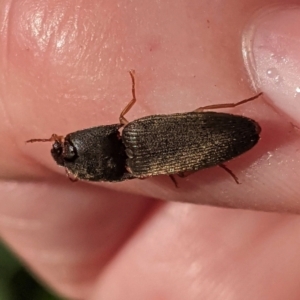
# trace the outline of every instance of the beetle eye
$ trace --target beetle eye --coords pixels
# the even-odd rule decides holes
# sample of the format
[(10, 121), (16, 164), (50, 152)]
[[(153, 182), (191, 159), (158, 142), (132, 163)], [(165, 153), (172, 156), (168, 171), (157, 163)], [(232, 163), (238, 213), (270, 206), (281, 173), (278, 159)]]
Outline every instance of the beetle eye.
[(52, 146), (51, 153), (52, 156), (59, 166), (64, 166), (64, 163), (62, 155), (63, 155), (63, 150), (62, 143), (59, 141), (55, 141)]
[(62, 153), (62, 147), (61, 143), (56, 141), (52, 146), (52, 150), (51, 152), (57, 156), (60, 156)]
[(75, 159), (76, 157), (77, 159), (77, 153), (76, 149), (70, 142), (66, 141), (64, 147), (64, 159), (70, 161)]

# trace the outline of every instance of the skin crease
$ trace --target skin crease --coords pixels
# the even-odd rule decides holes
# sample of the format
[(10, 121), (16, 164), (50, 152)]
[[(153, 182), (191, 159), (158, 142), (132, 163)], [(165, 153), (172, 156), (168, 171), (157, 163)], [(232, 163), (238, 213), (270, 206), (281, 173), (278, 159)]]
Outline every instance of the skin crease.
[(104, 183), (94, 184), (79, 182), (74, 184), (65, 178), (64, 171), (56, 166), (49, 153), (51, 145), (46, 143), (25, 145), (24, 141), (31, 138), (48, 138), (52, 133), (63, 134), (97, 125), (117, 123), (120, 112), (131, 98), (129, 69), (136, 69), (138, 102), (126, 117), (130, 120), (150, 114), (190, 111), (204, 105), (235, 102), (254, 95), (244, 68), (240, 47), (242, 30), (255, 11), (264, 6), (281, 2), (268, 0), (189, 1), (114, 1), (2, 0), (0, 6), (1, 49), (0, 64), (1, 71), (0, 102), (2, 148), (0, 152), (0, 192), (0, 236), (23, 260), (40, 279), (63, 296), (76, 299), (173, 299), (285, 299), (299, 299), (299, 247), (300, 220), (298, 216), (210, 207), (185, 203), (164, 202), (159, 199), (230, 207), (282, 212), (300, 213), (298, 181), (300, 161), (296, 156), (299, 133), (271, 106), (263, 99), (226, 111), (251, 117), (258, 121), (263, 129), (261, 141), (257, 147), (227, 165), (238, 177), (242, 185), (236, 185), (230, 176), (218, 167), (202, 171), (185, 179), (178, 179), (180, 189), (176, 189), (167, 177), (136, 180), (115, 184)]

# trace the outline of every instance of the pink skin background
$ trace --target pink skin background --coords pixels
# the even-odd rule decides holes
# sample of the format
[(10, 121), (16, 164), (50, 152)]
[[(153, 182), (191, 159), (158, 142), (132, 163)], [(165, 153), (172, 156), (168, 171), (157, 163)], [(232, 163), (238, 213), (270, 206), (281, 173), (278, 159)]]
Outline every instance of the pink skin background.
[[(0, 168), (0, 236), (40, 279), (63, 296), (77, 299), (142, 300), (223, 299), (299, 299), (300, 259), (300, 221), (298, 216), (277, 213), (284, 212), (300, 213), (299, 190), (300, 162), (298, 158), (299, 133), (268, 101), (267, 95), (254, 102), (226, 111), (251, 117), (262, 125), (262, 138), (257, 147), (226, 165), (238, 176), (242, 185), (237, 185), (229, 175), (218, 167), (202, 171), (185, 179), (178, 179), (180, 188), (176, 189), (167, 176), (117, 183), (71, 183), (50, 156), (51, 143), (25, 144), (25, 140), (32, 138), (49, 138), (52, 133), (63, 134), (97, 125), (117, 123), (120, 112), (131, 99), (129, 69), (136, 69), (137, 91), (137, 103), (126, 117), (131, 120), (150, 114), (182, 112), (190, 111), (204, 105), (235, 102), (254, 95), (242, 58), (241, 41), (243, 30), (253, 14), (263, 6), (282, 2), (269, 0), (228, 0), (224, 1), (198, 0), (134, 1), (52, 0), (2, 0), (0, 6), (0, 98), (0, 131), (1, 137)], [(278, 212), (271, 213), (228, 208), (229, 207)], [(210, 204), (221, 208), (192, 204)]]

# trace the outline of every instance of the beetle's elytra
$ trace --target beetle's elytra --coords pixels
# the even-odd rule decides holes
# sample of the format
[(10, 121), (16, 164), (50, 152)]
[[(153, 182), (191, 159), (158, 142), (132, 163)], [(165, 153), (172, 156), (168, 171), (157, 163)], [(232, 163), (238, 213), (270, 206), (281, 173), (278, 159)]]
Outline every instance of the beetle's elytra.
[[(54, 134), (50, 139), (31, 139), (26, 142), (43, 142), (50, 141), (54, 142), (52, 148), (51, 153), (57, 164), (64, 167), (70, 179), (79, 179), (83, 180), (116, 182), (136, 178), (143, 178), (163, 174), (169, 175), (178, 174), (182, 176), (188, 173), (218, 165), (222, 167), (236, 179), (235, 175), (222, 164), (240, 155), (249, 150), (259, 141), (261, 129), (257, 122), (246, 117), (225, 113), (207, 112), (203, 110), (210, 109), (234, 107), (258, 98), (262, 93), (248, 99), (235, 103), (205, 106), (192, 112), (166, 115), (152, 115), (129, 122), (125, 119), (125, 114), (129, 111), (136, 101), (134, 71), (130, 71), (132, 82), (132, 90), (133, 98), (119, 116), (120, 124), (115, 124), (95, 127), (70, 133), (65, 137)], [(122, 127), (122, 134), (119, 132)]]
[(125, 146), (128, 157), (126, 164), (134, 175), (136, 177), (144, 177), (162, 174), (176, 174), (187, 171), (194, 171), (218, 165), (227, 161), (245, 152), (253, 147), (257, 142), (259, 138), (260, 127), (253, 120), (240, 116), (223, 113), (209, 112), (193, 112), (189, 113), (166, 115), (155, 115), (142, 118), (127, 124), (123, 130), (122, 139)]

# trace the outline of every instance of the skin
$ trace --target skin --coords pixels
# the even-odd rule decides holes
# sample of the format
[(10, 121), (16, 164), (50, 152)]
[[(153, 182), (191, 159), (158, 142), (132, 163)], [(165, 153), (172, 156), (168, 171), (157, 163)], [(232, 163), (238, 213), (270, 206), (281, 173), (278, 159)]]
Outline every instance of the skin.
[[(299, 299), (299, 244), (300, 221), (298, 216), (283, 214), (223, 208), (229, 207), (281, 212), (300, 213), (298, 180), (300, 163), (296, 156), (298, 132), (265, 98), (227, 111), (248, 116), (256, 120), (263, 128), (262, 139), (257, 147), (227, 165), (237, 176), (242, 185), (237, 185), (228, 174), (219, 168), (204, 170), (185, 179), (178, 179), (180, 189), (176, 189), (168, 177), (161, 177), (130, 181), (117, 184), (80, 182), (73, 184), (65, 176), (64, 171), (56, 166), (49, 153), (51, 143), (25, 145), (24, 141), (33, 138), (49, 138), (52, 133), (63, 134), (97, 125), (117, 123), (120, 112), (131, 99), (131, 83), (127, 70), (135, 68), (137, 84), (137, 103), (126, 116), (129, 121), (150, 114), (192, 111), (198, 107), (213, 104), (235, 102), (255, 95), (245, 69), (241, 51), (241, 32), (255, 11), (263, 6), (280, 2), (271, 0), (183, 1), (84, 1), (32, 0), (14, 1), (2, 0), (0, 6), (1, 37), (0, 126), (2, 145), (0, 153), (0, 236), (44, 283), (65, 297), (80, 299), (188, 299), (283, 299), (288, 295), (289, 299)], [(215, 205), (221, 208), (196, 205), (191, 203)]]

